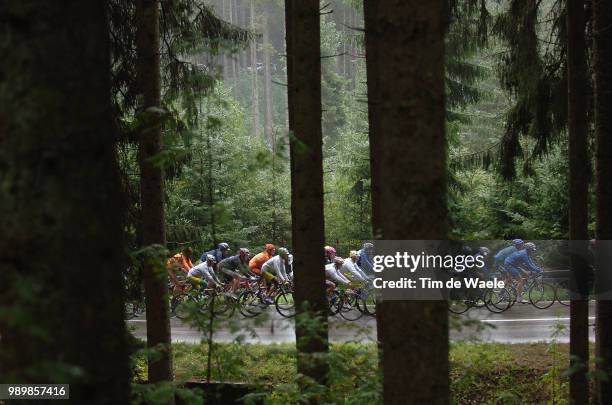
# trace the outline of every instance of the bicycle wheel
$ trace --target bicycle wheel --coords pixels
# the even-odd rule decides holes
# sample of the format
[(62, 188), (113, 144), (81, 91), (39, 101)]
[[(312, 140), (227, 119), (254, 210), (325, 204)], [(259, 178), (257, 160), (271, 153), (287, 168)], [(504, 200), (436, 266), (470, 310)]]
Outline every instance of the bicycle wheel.
[(555, 291), (555, 298), (561, 305), (568, 306), (570, 305), (570, 297), (569, 280), (564, 280), (557, 284)]
[(241, 293), (238, 300), (238, 309), (241, 315), (248, 318), (256, 317), (264, 311), (267, 306), (263, 303), (255, 292), (248, 290)]
[(211, 300), (211, 303), (214, 302), (213, 315), (220, 317), (225, 317), (229, 318), (233, 315), (237, 305), (237, 300), (228, 293), (222, 293), (214, 297), (214, 301)]
[(275, 298), (275, 306), (278, 313), (285, 318), (292, 318), (295, 314), (295, 306), (292, 292), (280, 292)]
[(489, 290), (485, 295), (484, 299), (485, 303), (485, 307), (491, 312), (496, 313), (501, 313), (506, 311), (512, 306), (514, 302), (511, 293), (508, 289), (505, 288), (497, 290)]
[(366, 315), (376, 317), (376, 298), (372, 294), (368, 294), (362, 297), (357, 301), (358, 309)]
[(470, 301), (467, 300), (467, 294), (465, 290), (458, 290), (453, 289), (450, 292), (448, 307), (449, 311), (455, 314), (462, 314), (468, 311), (471, 307)]
[(188, 316), (190, 311), (189, 306), (194, 304), (196, 301), (192, 295), (186, 293), (182, 293), (173, 297), (171, 303), (171, 310), (174, 315), (179, 319), (183, 320)]
[(328, 304), (328, 314), (329, 316), (333, 316), (337, 314), (340, 308), (340, 304), (342, 299), (341, 294), (337, 291), (333, 291), (332, 294), (327, 296)]
[(362, 311), (359, 310), (358, 305), (358, 300), (356, 295), (352, 293), (345, 293), (339, 305), (339, 310), (338, 312), (342, 318), (348, 321), (355, 321), (359, 319), (364, 315)]
[(539, 309), (546, 309), (553, 305), (555, 301), (555, 288), (552, 284), (545, 282), (537, 281), (539, 282), (534, 283), (529, 290), (529, 300), (531, 304), (535, 307)]

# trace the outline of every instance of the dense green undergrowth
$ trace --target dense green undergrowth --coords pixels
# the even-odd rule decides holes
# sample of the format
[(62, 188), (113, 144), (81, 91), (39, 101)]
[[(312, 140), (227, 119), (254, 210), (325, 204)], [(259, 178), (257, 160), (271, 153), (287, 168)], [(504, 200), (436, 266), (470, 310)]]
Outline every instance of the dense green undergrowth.
[[(451, 395), (454, 403), (463, 404), (489, 403), (513, 404), (568, 403), (568, 379), (565, 372), (569, 366), (568, 345), (551, 343), (515, 344), (455, 342), (451, 344), (450, 356), (451, 368)], [(295, 362), (296, 352), (293, 344), (256, 345), (235, 343), (231, 344), (215, 344), (212, 359), (211, 381), (240, 382), (259, 385), (271, 394), (266, 396), (270, 403), (291, 403), (300, 395), (295, 384), (297, 372)], [(331, 402), (347, 404), (380, 403), (380, 388), (375, 348), (373, 344), (344, 343), (333, 345), (330, 356), (332, 392)], [(180, 343), (173, 345), (175, 374), (177, 382), (205, 380), (207, 363), (207, 345)], [(144, 373), (144, 362), (142, 358), (137, 362)]]

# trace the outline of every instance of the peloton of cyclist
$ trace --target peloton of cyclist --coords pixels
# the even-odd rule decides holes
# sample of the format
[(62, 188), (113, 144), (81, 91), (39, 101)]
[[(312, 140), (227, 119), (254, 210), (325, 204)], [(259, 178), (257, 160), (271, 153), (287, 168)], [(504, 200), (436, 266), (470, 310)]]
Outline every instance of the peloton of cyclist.
[(325, 257), (325, 263), (326, 265), (331, 263), (333, 262), (335, 257), (336, 257), (336, 250), (334, 247), (330, 246), (326, 246), (324, 247)]
[(193, 282), (197, 284), (203, 284), (204, 287), (221, 287), (222, 283), (218, 279), (215, 273), (214, 268), (216, 261), (215, 257), (212, 255), (208, 255), (205, 261), (193, 267), (188, 273), (188, 278)]
[(193, 265), (190, 259), (190, 255), (193, 253), (193, 249), (187, 245), (182, 251), (177, 253), (168, 259), (166, 263), (166, 267), (170, 281), (171, 286), (172, 286), (175, 292), (182, 288), (182, 282)]
[(262, 266), (276, 254), (276, 247), (272, 244), (266, 244), (263, 251), (254, 256), (249, 262), (249, 267), (250, 271), (257, 275), (261, 275), (262, 271)]
[(207, 256), (210, 255), (214, 256), (217, 264), (221, 262), (221, 261), (229, 256), (230, 249), (228, 243), (222, 242), (217, 245), (217, 248), (204, 252), (201, 256), (199, 261), (204, 262), (207, 260)]
[(344, 260), (343, 264), (339, 272), (346, 278), (352, 281), (356, 281), (365, 282), (368, 280), (368, 277), (362, 270), (358, 265), (359, 256), (358, 252), (354, 250), (350, 252), (350, 257)]
[(518, 295), (517, 299), (521, 302), (526, 302), (523, 295), (524, 278), (520, 275), (524, 270), (533, 273), (541, 273), (542, 269), (535, 264), (530, 256), (530, 254), (536, 251), (536, 245), (532, 242), (524, 243), (524, 249), (516, 251), (507, 257), (504, 262), (504, 268), (514, 276), (518, 276), (517, 287), (517, 291)]
[(240, 248), (238, 254), (233, 256), (228, 257), (220, 261), (217, 266), (219, 271), (225, 275), (225, 282), (231, 282), (230, 292), (233, 294), (238, 290), (240, 282), (241, 274), (247, 274), (249, 270), (248, 267), (250, 251), (246, 248)]

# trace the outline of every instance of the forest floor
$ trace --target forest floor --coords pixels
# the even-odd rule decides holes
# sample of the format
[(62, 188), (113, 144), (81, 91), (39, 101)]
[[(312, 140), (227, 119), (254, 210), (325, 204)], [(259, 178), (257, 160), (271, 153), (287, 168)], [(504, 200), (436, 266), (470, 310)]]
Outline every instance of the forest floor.
[[(510, 404), (527, 403), (568, 403), (568, 379), (566, 370), (569, 366), (568, 344), (554, 343), (531, 343), (519, 344), (452, 342), (450, 351), (451, 373), (451, 394), (454, 403), (465, 404), (498, 403)], [(273, 392), (272, 397), (279, 399), (276, 403), (288, 400), (295, 394), (296, 358), (295, 346), (291, 344), (258, 345), (252, 344), (214, 344), (212, 360), (212, 381), (241, 382), (260, 385)], [(352, 399), (351, 403), (371, 402), (365, 398), (373, 399), (377, 397), (376, 393), (380, 388), (377, 382), (378, 366), (374, 344), (341, 343), (333, 345), (330, 355), (332, 391), (340, 399)], [(201, 344), (178, 343), (173, 345), (176, 381), (200, 381), (206, 379), (207, 345)], [(144, 361), (141, 368), (144, 373)]]

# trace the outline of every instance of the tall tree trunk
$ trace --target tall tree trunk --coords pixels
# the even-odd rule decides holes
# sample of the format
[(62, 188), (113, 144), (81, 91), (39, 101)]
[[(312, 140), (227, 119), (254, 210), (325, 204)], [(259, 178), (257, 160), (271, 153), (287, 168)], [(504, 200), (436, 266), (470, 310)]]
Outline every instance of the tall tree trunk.
[(264, 92), (265, 104), (264, 127), (265, 140), (270, 144), (272, 144), (273, 133), (273, 113), (272, 108), (273, 102), (272, 98), (271, 59), (270, 53), (272, 52), (273, 47), (269, 40), (269, 30), (267, 17), (264, 15), (262, 19), (263, 41), (264, 71)]
[[(228, 21), (230, 24), (234, 24), (235, 22), (234, 4), (234, 0), (228, 0)], [(230, 58), (231, 76), (234, 80), (237, 76), (236, 65), (236, 55), (230, 52), (229, 58)]]
[(109, 28), (105, 1), (81, 1), (73, 0), (45, 2), (23, 0), (0, 2), (0, 52), (3, 56), (0, 68), (0, 270), (0, 382), (5, 383), (70, 383), (70, 397), (76, 403), (129, 403), (129, 367), (124, 318), (122, 272), (126, 265), (122, 236), (124, 205), (115, 153), (115, 137), (111, 129)]
[[(257, 40), (256, 38), (251, 41), (250, 49), (251, 53), (251, 71), (252, 93), (252, 103), (253, 125), (253, 136), (257, 136), (259, 133), (260, 124), (259, 99), (258, 82), (257, 59)], [(250, 26), (252, 31), (256, 33), (256, 9), (254, 0), (250, 0)]]
[(570, 342), (571, 366), (575, 371), (570, 377), (570, 397), (575, 404), (588, 404), (589, 394), (586, 373), (588, 369), (588, 330), (588, 295), (586, 262), (588, 231), (588, 186), (589, 168), (587, 152), (587, 118), (586, 111), (587, 99), (586, 95), (587, 83), (586, 77), (585, 30), (585, 21), (584, 0), (567, 0), (567, 28), (568, 42), (567, 46), (568, 98), (569, 162), (569, 226), (571, 254), (571, 266), (573, 273), (571, 290), (573, 294), (570, 304)]
[[(147, 246), (157, 246), (161, 249), (165, 248), (165, 227), (163, 189), (163, 173), (161, 168), (151, 160), (161, 152), (161, 122), (159, 112), (155, 110), (161, 108), (160, 84), (159, 0), (136, 0), (136, 27), (137, 71), (142, 101), (142, 114), (144, 118), (139, 137), (140, 169), (141, 181), (140, 185), (143, 244)], [(147, 257), (144, 269), (146, 310), (147, 316), (147, 344), (149, 348), (158, 348), (160, 356), (150, 356), (148, 366), (148, 377), (150, 382), (172, 381), (171, 343), (167, 293), (167, 276), (165, 271), (163, 255)]]
[[(368, 68), (374, 67), (373, 75), (368, 72), (368, 81), (375, 75), (377, 79), (367, 84), (373, 115), (374, 145), (372, 149), (378, 160), (373, 166), (372, 182), (378, 186), (378, 201), (385, 201), (385, 209), (372, 208), (378, 219), (377, 232), (379, 238), (392, 240), (415, 239), (434, 240), (447, 238), (446, 179), (446, 144), (444, 130), (444, 39), (446, 16), (445, 0), (428, 1), (410, 0), (387, 2), (364, 0)], [(449, 402), (448, 325), (447, 306), (445, 302), (384, 301), (377, 313), (382, 342), (383, 388), (384, 404), (426, 403), (441, 404)], [(413, 374), (405, 370), (419, 370)]]
[(608, 293), (607, 300), (597, 300), (597, 354), (601, 361), (600, 370), (608, 375), (608, 381), (599, 381), (597, 390), (600, 403), (605, 404), (612, 403), (612, 302), (609, 295), (612, 277), (611, 271), (612, 251), (610, 244), (612, 237), (612, 172), (612, 21), (612, 0), (593, 0), (593, 29), (594, 35), (593, 58), (595, 109), (595, 125), (597, 149), (596, 154), (596, 169), (597, 219), (596, 232), (598, 241), (597, 250), (597, 282), (599, 291), (604, 290)]
[[(323, 192), (321, 105), (320, 21), (318, 0), (285, 0), (287, 18), (286, 25), (288, 68), (288, 87), (290, 128), (293, 132), (290, 142), (290, 151), (292, 168), (292, 234), (294, 253), (296, 318), (296, 337), (298, 353), (298, 372), (312, 378), (320, 384), (326, 384), (328, 370), (326, 356), (311, 356), (328, 353), (328, 336), (325, 293), (325, 276), (322, 270), (324, 237)], [(318, 316), (321, 324), (313, 330), (311, 322), (303, 322)]]

